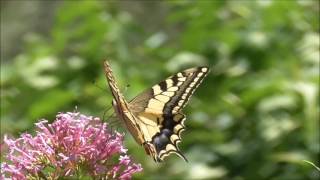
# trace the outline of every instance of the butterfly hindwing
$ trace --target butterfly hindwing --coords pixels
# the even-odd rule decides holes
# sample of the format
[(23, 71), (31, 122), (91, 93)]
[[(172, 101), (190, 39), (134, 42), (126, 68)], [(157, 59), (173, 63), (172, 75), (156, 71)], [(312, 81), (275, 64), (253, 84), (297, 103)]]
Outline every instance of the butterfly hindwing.
[(162, 126), (162, 127), (159, 133), (155, 134), (152, 140), (152, 145), (153, 143), (158, 154), (158, 159), (162, 160), (170, 154), (173, 153), (177, 154), (180, 157), (187, 161), (187, 160), (178, 148), (178, 143), (181, 142), (181, 133), (185, 128), (184, 123), (185, 119), (185, 115), (178, 113), (179, 114), (167, 115), (162, 115), (164, 116), (164, 120)]

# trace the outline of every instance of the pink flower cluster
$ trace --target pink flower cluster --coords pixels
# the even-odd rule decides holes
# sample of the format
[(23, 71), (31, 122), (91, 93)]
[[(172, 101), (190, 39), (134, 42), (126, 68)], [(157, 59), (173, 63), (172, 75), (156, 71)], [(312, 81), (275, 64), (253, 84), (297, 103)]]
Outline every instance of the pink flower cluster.
[(18, 139), (11, 139), (5, 136), (4, 141), (7, 146), (8, 151), (6, 155), (6, 162), (1, 164), (1, 179), (10, 177), (12, 179), (56, 179), (66, 177), (76, 177), (80, 178), (89, 176), (95, 179), (131, 179), (132, 175), (137, 172), (142, 171), (141, 165), (133, 162), (127, 154), (127, 150), (123, 145), (123, 135), (116, 132), (111, 132), (106, 123), (102, 123), (99, 118), (90, 117), (77, 113), (60, 113), (51, 125), (46, 120), (36, 123), (37, 128), (36, 135), (24, 134)]

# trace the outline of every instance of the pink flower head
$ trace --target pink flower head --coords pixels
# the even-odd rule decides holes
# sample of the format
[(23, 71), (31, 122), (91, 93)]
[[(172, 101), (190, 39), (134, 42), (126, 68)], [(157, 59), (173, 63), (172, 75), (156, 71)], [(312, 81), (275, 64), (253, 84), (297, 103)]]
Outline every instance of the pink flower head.
[(90, 117), (77, 113), (59, 113), (55, 121), (50, 125), (46, 119), (36, 123), (37, 130), (35, 136), (28, 134), (23, 134), (19, 139), (11, 139), (6, 136), (4, 138), (4, 143), (8, 146), (6, 156), (6, 162), (1, 164), (1, 174), (0, 179), (9, 177), (13, 179), (45, 178), (54, 179), (73, 176), (81, 174), (85, 176), (89, 176), (100, 179), (131, 179), (132, 175), (137, 172), (142, 171), (141, 165), (133, 163), (131, 159), (127, 154), (127, 150), (123, 145), (123, 135), (117, 132), (111, 132), (108, 128), (106, 123), (102, 123), (99, 118)]

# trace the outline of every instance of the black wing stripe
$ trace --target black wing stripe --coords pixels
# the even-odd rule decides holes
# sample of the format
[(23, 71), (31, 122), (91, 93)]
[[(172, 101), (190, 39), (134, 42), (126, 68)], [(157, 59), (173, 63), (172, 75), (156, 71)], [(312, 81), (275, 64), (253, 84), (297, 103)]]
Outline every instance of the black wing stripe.
[(175, 75), (172, 77), (173, 85), (173, 86), (177, 86), (178, 82), (179, 82), (178, 77), (179, 76)]
[(167, 89), (167, 83), (164, 81), (163, 81), (159, 83), (160, 88), (162, 91), (166, 91)]

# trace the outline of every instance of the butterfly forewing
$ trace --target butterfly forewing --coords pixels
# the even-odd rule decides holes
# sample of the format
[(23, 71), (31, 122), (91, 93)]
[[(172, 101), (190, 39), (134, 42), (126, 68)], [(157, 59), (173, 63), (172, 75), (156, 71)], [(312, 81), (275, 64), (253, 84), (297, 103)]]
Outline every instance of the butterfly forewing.
[(128, 104), (121, 93), (118, 87), (109, 64), (106, 60), (104, 63), (104, 67), (105, 75), (108, 81), (108, 84), (114, 98), (112, 103), (116, 113), (118, 117), (125, 125), (134, 138), (137, 142), (137, 143), (141, 144), (145, 141), (140, 129), (139, 124), (137, 124), (136, 116), (133, 115), (131, 111), (128, 107)]
[(208, 67), (198, 67), (196, 68), (192, 68), (178, 73), (155, 85), (150, 89), (147, 90), (140, 94), (130, 101), (129, 105), (131, 109), (135, 112), (143, 112), (141, 111), (149, 112), (157, 114), (164, 114), (175, 113), (184, 107), (195, 90), (199, 85), (208, 72)]

